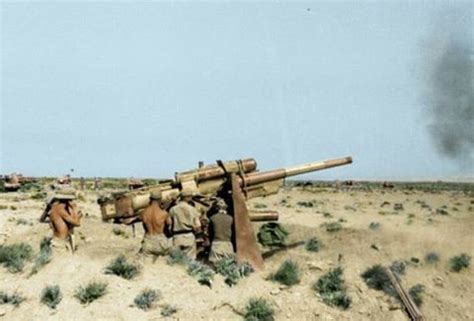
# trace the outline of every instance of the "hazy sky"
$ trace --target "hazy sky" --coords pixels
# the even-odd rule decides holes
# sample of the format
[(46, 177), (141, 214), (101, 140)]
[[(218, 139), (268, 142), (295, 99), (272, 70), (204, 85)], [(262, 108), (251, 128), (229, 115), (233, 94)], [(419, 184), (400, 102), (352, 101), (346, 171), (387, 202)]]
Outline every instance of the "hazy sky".
[(309, 178), (429, 179), (473, 176), (472, 167), (462, 168), (437, 153), (429, 135), (420, 92), (419, 70), (422, 40), (433, 30), (433, 16), (448, 8), (450, 3), (408, 2), (377, 3), (373, 2), (324, 3), (320, 2), (282, 3), (123, 3), (89, 2), (61, 4), (57, 3), (16, 3), (2, 2), (1, 8), (1, 106), (0, 173), (19, 171), (27, 175), (62, 175), (73, 167), (77, 176), (165, 177), (196, 166), (198, 160), (210, 161), (255, 157), (261, 170), (350, 155), (354, 158), (354, 165), (313, 174)]

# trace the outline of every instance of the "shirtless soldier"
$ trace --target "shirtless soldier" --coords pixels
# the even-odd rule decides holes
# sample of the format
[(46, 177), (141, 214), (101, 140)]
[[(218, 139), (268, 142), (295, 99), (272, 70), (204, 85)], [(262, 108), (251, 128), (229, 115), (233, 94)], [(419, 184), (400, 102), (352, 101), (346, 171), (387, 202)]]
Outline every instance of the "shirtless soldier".
[(166, 255), (171, 245), (171, 241), (164, 235), (165, 228), (170, 228), (172, 221), (166, 210), (162, 209), (162, 202), (161, 204), (162, 196), (161, 191), (155, 192), (155, 191), (151, 193), (150, 200), (150, 204), (143, 211), (140, 215), (144, 227), (145, 233), (140, 252), (145, 255)]
[(185, 190), (181, 192), (181, 200), (174, 206), (170, 209), (170, 213), (173, 223), (172, 234), (173, 232), (173, 246), (181, 250), (184, 254), (190, 258), (195, 259), (197, 254), (196, 238), (194, 233), (200, 233), (201, 225), (199, 218), (199, 214), (196, 208), (191, 204), (193, 193), (190, 191)]
[(233, 217), (227, 213), (227, 204), (220, 198), (216, 204), (218, 212), (210, 217), (210, 230), (209, 232), (211, 240), (211, 247), (209, 255), (209, 261), (215, 264), (218, 261), (225, 258), (234, 256), (234, 251), (233, 246), (231, 241), (232, 233)]
[(70, 200), (61, 200), (55, 199), (52, 201), (49, 218), (49, 224), (53, 231), (52, 247), (57, 250), (62, 251), (71, 252), (75, 252), (74, 237), (74, 227), (80, 226), (80, 221), (83, 214), (77, 211), (77, 206)]

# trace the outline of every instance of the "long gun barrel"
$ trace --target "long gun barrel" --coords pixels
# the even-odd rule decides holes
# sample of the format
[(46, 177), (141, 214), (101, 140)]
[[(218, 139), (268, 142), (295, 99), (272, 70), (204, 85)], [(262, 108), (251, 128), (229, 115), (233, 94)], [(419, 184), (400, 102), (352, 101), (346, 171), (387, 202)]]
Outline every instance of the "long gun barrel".
[(241, 186), (251, 186), (272, 181), (283, 179), (289, 177), (330, 168), (344, 165), (352, 163), (352, 157), (346, 157), (342, 158), (327, 160), (319, 162), (315, 162), (297, 166), (261, 172), (250, 173), (244, 176), (240, 181)]

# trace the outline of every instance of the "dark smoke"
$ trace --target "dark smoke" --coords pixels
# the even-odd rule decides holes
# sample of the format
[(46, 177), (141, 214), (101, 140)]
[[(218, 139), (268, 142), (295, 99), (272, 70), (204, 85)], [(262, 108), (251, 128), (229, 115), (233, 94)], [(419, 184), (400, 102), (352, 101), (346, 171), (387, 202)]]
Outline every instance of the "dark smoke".
[(465, 6), (465, 8), (447, 11), (435, 18), (432, 33), (425, 41), (423, 47), (423, 74), (424, 86), (423, 101), (429, 116), (429, 131), (438, 151), (443, 155), (455, 161), (463, 167), (472, 167), (474, 162), (474, 119), (473, 52), (473, 30), (472, 5)]

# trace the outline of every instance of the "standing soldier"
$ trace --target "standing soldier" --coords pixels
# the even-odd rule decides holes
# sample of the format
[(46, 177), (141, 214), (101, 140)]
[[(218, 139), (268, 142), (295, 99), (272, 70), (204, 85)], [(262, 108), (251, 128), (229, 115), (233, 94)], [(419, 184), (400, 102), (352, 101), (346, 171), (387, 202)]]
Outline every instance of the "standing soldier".
[(166, 255), (171, 245), (171, 243), (164, 233), (166, 228), (170, 227), (172, 222), (170, 217), (164, 208), (163, 210), (162, 195), (161, 191), (152, 191), (150, 198), (150, 204), (143, 211), (140, 215), (144, 227), (145, 233), (140, 252), (146, 255)]
[(72, 202), (72, 198), (62, 197), (53, 198), (49, 212), (49, 224), (53, 231), (52, 247), (57, 250), (62, 251), (73, 252), (75, 251), (74, 232), (74, 227), (80, 226), (80, 221), (82, 217), (82, 213), (78, 212), (76, 204)]
[(174, 206), (170, 209), (170, 213), (173, 223), (172, 231), (173, 235), (173, 246), (179, 249), (190, 258), (195, 259), (197, 254), (196, 238), (194, 234), (200, 232), (201, 226), (199, 218), (199, 214), (195, 207), (192, 204), (192, 198), (193, 194), (191, 191), (185, 190), (181, 192), (181, 200)]
[(80, 179), (80, 188), (83, 192), (85, 188), (85, 179), (86, 178), (82, 177)]
[(100, 179), (98, 177), (94, 177), (94, 190), (99, 190), (100, 186)]
[(209, 232), (211, 240), (211, 247), (209, 257), (209, 261), (215, 264), (218, 261), (225, 258), (231, 257), (234, 255), (234, 251), (233, 246), (231, 241), (232, 235), (233, 217), (228, 214), (227, 209), (227, 205), (223, 199), (219, 199), (216, 204), (217, 209), (217, 213), (213, 215), (210, 219), (210, 230)]

